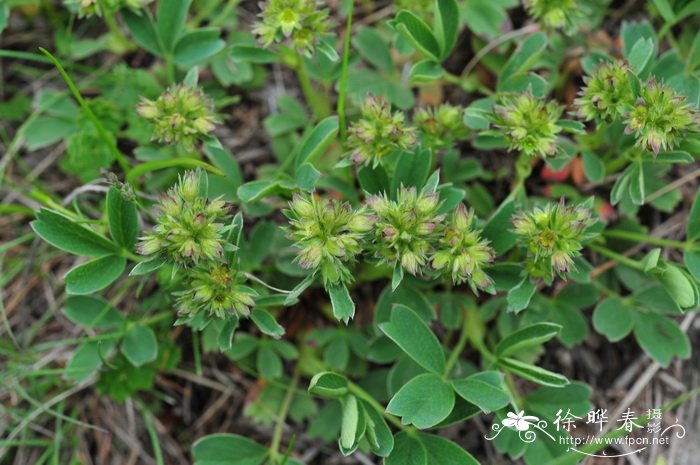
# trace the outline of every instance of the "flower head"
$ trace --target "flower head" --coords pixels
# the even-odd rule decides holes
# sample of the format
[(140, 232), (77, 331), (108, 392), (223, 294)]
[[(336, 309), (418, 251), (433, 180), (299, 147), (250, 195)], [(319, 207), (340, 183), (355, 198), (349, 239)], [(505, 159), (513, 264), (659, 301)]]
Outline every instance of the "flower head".
[(253, 290), (242, 284), (243, 278), (240, 274), (231, 269), (227, 264), (217, 263), (206, 267), (198, 267), (190, 272), (186, 290), (176, 293), (179, 312), (184, 315), (193, 316), (200, 312), (205, 312), (210, 316), (222, 318), (231, 313), (241, 316), (248, 316), (251, 308), (255, 306), (253, 298), (256, 294)]
[(194, 145), (195, 140), (212, 132), (217, 121), (213, 113), (213, 103), (200, 89), (181, 84), (176, 84), (167, 89), (156, 101), (143, 98), (137, 109), (138, 114), (145, 119), (151, 121), (154, 127), (153, 137), (160, 142), (168, 144), (175, 143), (180, 143), (190, 148)]
[(536, 208), (529, 212), (520, 212), (514, 216), (512, 222), (514, 227), (513, 231), (519, 236), (519, 242), (527, 249), (526, 268), (532, 278), (542, 279), (547, 283), (551, 283), (555, 272), (561, 277), (565, 277), (566, 273), (573, 267), (573, 258), (579, 256), (582, 248), (582, 241), (588, 238), (584, 232), (592, 222), (589, 210), (581, 206), (566, 206), (563, 201), (557, 204), (549, 204), (541, 208)]
[(443, 216), (437, 214), (439, 207), (439, 197), (437, 193), (418, 192), (415, 187), (408, 188), (402, 187), (398, 192), (396, 200), (390, 200), (384, 195), (373, 195), (366, 200), (368, 208), (377, 216), (373, 226), (374, 232), (373, 241), (376, 255), (383, 263), (392, 264), (398, 263), (405, 271), (415, 275), (426, 265), (431, 249), (431, 244), (439, 232), (439, 224), (443, 220)]
[(255, 26), (253, 32), (258, 35), (261, 43), (266, 47), (275, 42), (282, 42), (289, 39), (297, 50), (309, 52), (319, 41), (319, 37), (329, 33), (332, 24), (329, 18), (329, 10), (323, 7), (323, 3), (316, 0), (270, 0), (260, 4), (262, 10), (259, 15), (261, 19)]
[(579, 109), (578, 114), (587, 120), (593, 120), (599, 123), (604, 122), (608, 123), (621, 118), (627, 113), (634, 103), (634, 94), (628, 78), (629, 69), (626, 65), (620, 62), (601, 63), (595, 70), (592, 76), (583, 78), (586, 86), (580, 93), (575, 102)]
[(657, 82), (654, 78), (650, 78), (641, 89), (641, 94), (634, 103), (632, 108), (627, 115), (626, 121), (627, 125), (626, 132), (634, 134), (638, 145), (657, 154), (662, 150), (670, 150), (677, 146), (687, 132), (698, 130), (698, 117), (697, 110), (689, 105), (685, 97), (676, 94), (670, 86)]
[(552, 101), (547, 102), (536, 98), (530, 93), (521, 94), (502, 97), (493, 109), (493, 122), (498, 130), (505, 136), (509, 150), (516, 150), (531, 156), (538, 156), (543, 157), (555, 155), (557, 150), (557, 136), (563, 129), (558, 123), (563, 110), (558, 104)]
[(385, 99), (372, 96), (369, 96), (362, 106), (360, 119), (351, 125), (348, 132), (347, 144), (352, 150), (350, 157), (353, 162), (376, 166), (380, 164), (383, 158), (395, 150), (407, 150), (416, 143), (416, 137), (415, 128), (408, 126), (405, 122), (404, 114), (400, 112), (391, 113), (390, 105)]
[(575, 0), (524, 0), (528, 13), (546, 28), (551, 29), (572, 29), (578, 16), (580, 15), (580, 8)]
[(362, 250), (362, 239), (372, 226), (371, 220), (365, 209), (354, 210), (348, 203), (329, 199), (320, 199), (313, 195), (295, 195), (285, 213), (290, 220), (289, 235), (299, 250), (296, 260), (302, 268), (310, 269), (320, 273), (325, 286), (352, 281), (352, 275), (345, 264), (353, 261)]
[(431, 256), (432, 267), (450, 274), (454, 283), (459, 284), (467, 281), (472, 289), (490, 290), (494, 283), (483, 270), (484, 266), (493, 261), (495, 257), (494, 251), (488, 245), (488, 241), (481, 238), (480, 232), (473, 227), (474, 212), (467, 210), (464, 204), (460, 204), (450, 217), (446, 227), (439, 240), (438, 250)]
[(139, 248), (140, 253), (145, 255), (160, 254), (164, 258), (184, 267), (191, 267), (198, 264), (202, 261), (215, 260), (222, 256), (226, 243), (224, 239), (225, 227), (221, 222), (226, 215), (225, 205), (223, 201), (218, 199), (210, 201), (199, 195), (199, 173), (191, 171), (181, 177), (176, 185), (165, 194), (159, 204), (161, 213), (154, 228), (142, 238)]
[(417, 111), (413, 121), (414, 123), (427, 140), (427, 145), (432, 147), (441, 148), (445, 148), (449, 147), (457, 140), (461, 140), (466, 138), (469, 132), (463, 121), (463, 117), (464, 113), (462, 108), (447, 104), (443, 104), (434, 108), (422, 108)]

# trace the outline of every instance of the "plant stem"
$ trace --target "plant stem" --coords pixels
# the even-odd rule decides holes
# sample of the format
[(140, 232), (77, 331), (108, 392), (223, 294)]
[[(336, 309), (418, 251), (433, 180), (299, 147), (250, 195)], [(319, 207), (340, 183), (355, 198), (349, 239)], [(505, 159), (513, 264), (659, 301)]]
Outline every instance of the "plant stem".
[(385, 408), (371, 395), (359, 386), (350, 381), (348, 383), (349, 391), (357, 397), (365, 401), (388, 421), (398, 428), (404, 431), (413, 431), (412, 427), (403, 424), (394, 416), (386, 412)]
[(457, 362), (469, 338), (469, 318), (467, 318), (466, 311), (463, 311), (463, 323), (458, 341), (451, 353), (447, 361), (443, 375), (443, 379), (447, 379), (450, 373)]
[(641, 243), (657, 245), (664, 247), (678, 248), (686, 250), (693, 248), (694, 244), (691, 242), (684, 242), (661, 238), (642, 233), (617, 229), (603, 231), (603, 235), (607, 237), (621, 239)]
[(38, 47), (40, 51), (49, 58), (56, 67), (68, 86), (74, 97), (78, 102), (85, 113), (95, 127), (101, 139), (105, 143), (124, 172), (128, 175), (131, 168), (125, 156), (118, 148), (115, 141), (111, 138), (99, 120), (88, 105), (86, 100), (82, 96), (72, 80), (58, 60), (52, 54), (42, 47)]
[(319, 120), (330, 114), (330, 110), (329, 105), (323, 95), (322, 95), (314, 89), (308, 73), (306, 62), (303, 55), (297, 52), (297, 58), (296, 73), (305, 98), (313, 113), (315, 120)]
[(344, 144), (346, 139), (347, 129), (346, 124), (345, 105), (347, 86), (347, 78), (351, 37), (351, 32), (354, 2), (355, 1), (350, 1), (347, 19), (343, 52), (341, 73), (339, 85), (339, 91), (337, 105), (337, 112), (339, 120), (341, 143)]
[(296, 389), (300, 379), (300, 372), (296, 364), (293, 375), (292, 380), (287, 389), (275, 426), (273, 434), (273, 438), (269, 449), (269, 453), (274, 463), (278, 463), (280, 456), (279, 449), (282, 438), (284, 424), (293, 400)]
[(589, 244), (587, 247), (591, 250), (595, 251), (606, 257), (610, 258), (617, 261), (622, 264), (632, 268), (639, 271), (644, 271), (644, 266), (637, 261), (629, 258), (623, 255), (596, 244)]

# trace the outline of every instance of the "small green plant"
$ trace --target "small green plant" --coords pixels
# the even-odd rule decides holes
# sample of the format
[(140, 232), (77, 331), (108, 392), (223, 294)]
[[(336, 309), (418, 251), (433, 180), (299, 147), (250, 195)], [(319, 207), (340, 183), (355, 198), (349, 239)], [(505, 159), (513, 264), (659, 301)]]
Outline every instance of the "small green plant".
[[(180, 463), (191, 459), (194, 465), (308, 465), (367, 462), (385, 465), (469, 465), (522, 462), (528, 465), (573, 465), (585, 460), (620, 461), (630, 453), (606, 446), (626, 432), (612, 414), (658, 398), (626, 438), (635, 441), (649, 431), (659, 440), (676, 407), (699, 392), (690, 386), (677, 400), (670, 393), (695, 382), (691, 343), (698, 335), (692, 319), (700, 304), (700, 125), (700, 40), (697, 2), (666, 0), (617, 4), (587, 0), (475, 0), (367, 1), (269, 0), (259, 3), (216, 0), (116, 0), (48, 2), (0, 2), (2, 76), (0, 184), (2, 190), (0, 263), (1, 463)], [(664, 445), (634, 452), (642, 463), (669, 460)], [(605, 434), (599, 409), (609, 409), (609, 433)], [(622, 397), (620, 384), (638, 382)], [(673, 370), (653, 380), (650, 375), (671, 366)], [(630, 373), (612, 383), (611, 374)]]

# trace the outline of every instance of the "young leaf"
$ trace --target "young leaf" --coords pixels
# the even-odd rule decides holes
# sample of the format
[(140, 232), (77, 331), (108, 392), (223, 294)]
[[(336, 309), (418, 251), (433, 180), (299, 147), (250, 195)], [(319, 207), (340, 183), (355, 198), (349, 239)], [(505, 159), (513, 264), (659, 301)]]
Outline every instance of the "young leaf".
[(284, 328), (278, 324), (274, 317), (267, 311), (260, 309), (255, 309), (250, 315), (250, 317), (258, 328), (265, 334), (275, 338), (281, 337), (285, 332)]
[(111, 254), (120, 251), (118, 246), (92, 230), (52, 210), (42, 209), (37, 212), (37, 219), (31, 223), (32, 229), (44, 240), (57, 248), (76, 255), (91, 256), (99, 256)]
[(505, 358), (499, 359), (498, 364), (505, 369), (525, 379), (527, 379), (542, 385), (556, 387), (564, 386), (569, 383), (566, 377), (557, 373), (511, 358)]
[(440, 58), (444, 59), (448, 57), (452, 51), (455, 45), (457, 39), (460, 15), (458, 6), (455, 0), (437, 0), (437, 7), (435, 24), (435, 28), (441, 51)]
[(191, 0), (160, 0), (158, 4), (157, 13), (157, 29), (160, 40), (166, 51), (173, 51), (175, 44), (179, 38), (184, 32), (184, 27)]
[(423, 374), (412, 379), (401, 388), (394, 396), (388, 404), (386, 411), (394, 415), (401, 416), (403, 424), (411, 424), (421, 429), (428, 428), (436, 425), (446, 418), (453, 409), (455, 402), (454, 392), (451, 386), (442, 380), (437, 374)]
[(412, 12), (406, 10), (402, 10), (397, 13), (395, 21), (397, 31), (418, 51), (428, 57), (438, 61), (441, 54), (440, 47), (437, 40), (426, 23)]
[(177, 42), (175, 46), (173, 58), (175, 63), (181, 67), (185, 67), (200, 63), (213, 56), (224, 48), (225, 42), (220, 39), (220, 30), (217, 28), (201, 28), (199, 29), (185, 33)]
[(361, 401), (366, 415), (367, 425), (365, 436), (373, 453), (378, 456), (383, 457), (387, 457), (392, 451), (394, 447), (394, 438), (391, 431), (383, 417), (368, 403)]
[(165, 261), (159, 257), (156, 257), (149, 260), (144, 261), (140, 262), (130, 271), (129, 276), (139, 276), (143, 275), (148, 274), (158, 269), (164, 265)]
[(115, 187), (111, 187), (107, 194), (106, 205), (110, 234), (115, 241), (129, 251), (133, 250), (139, 231), (136, 207), (133, 201), (125, 199), (120, 190)]
[(322, 155), (325, 151), (336, 138), (339, 128), (337, 116), (330, 116), (319, 122), (308, 135), (303, 140), (296, 155), (295, 164), (297, 170), (306, 162), (313, 163), (318, 156)]
[(339, 447), (342, 453), (347, 456), (356, 450), (360, 440), (364, 434), (366, 425), (364, 410), (362, 406), (354, 395), (349, 395), (344, 399), (343, 406), (343, 411), (339, 441)]
[(355, 305), (350, 296), (347, 287), (341, 283), (329, 287), (328, 291), (331, 301), (334, 315), (338, 320), (342, 321), (346, 324), (348, 324), (349, 320), (353, 318), (355, 311)]
[(523, 349), (544, 343), (557, 335), (563, 327), (557, 324), (543, 322), (530, 325), (520, 329), (510, 334), (500, 341), (496, 347), (494, 352), (497, 357), (506, 357), (517, 353)]
[(124, 270), (126, 265), (126, 259), (115, 255), (109, 255), (93, 259), (88, 262), (71, 269), (65, 276), (66, 290), (68, 294), (80, 295), (89, 294), (103, 289), (120, 277)]
[(639, 74), (646, 67), (654, 52), (654, 42), (650, 39), (646, 39), (642, 37), (638, 39), (636, 43), (633, 46), (627, 58), (630, 65), (636, 74)]
[(158, 348), (156, 337), (152, 329), (146, 326), (136, 326), (128, 331), (124, 337), (121, 347), (121, 352), (131, 364), (137, 367), (153, 361), (157, 358)]
[(624, 304), (624, 302), (617, 298), (609, 298), (600, 302), (596, 307), (593, 314), (593, 324), (595, 329), (613, 342), (617, 342), (627, 336), (632, 329), (634, 323), (633, 316), (633, 310)]
[(348, 379), (341, 375), (333, 372), (322, 372), (315, 375), (311, 380), (309, 385), (308, 392), (314, 395), (331, 398), (339, 398), (348, 393)]
[(142, 47), (149, 52), (157, 56), (162, 56), (164, 52), (161, 48), (157, 31), (150, 10), (146, 9), (142, 9), (137, 13), (128, 8), (123, 8), (121, 11), (122, 17), (133, 39)]
[(526, 276), (519, 284), (508, 292), (507, 299), (507, 311), (516, 313), (521, 311), (528, 307), (530, 301), (536, 290), (536, 286), (530, 281), (529, 277)]
[(411, 309), (403, 305), (397, 305), (392, 310), (389, 322), (383, 323), (379, 326), (381, 330), (418, 364), (427, 370), (435, 373), (442, 374), (445, 368), (445, 357), (444, 352), (437, 338), (422, 319)]

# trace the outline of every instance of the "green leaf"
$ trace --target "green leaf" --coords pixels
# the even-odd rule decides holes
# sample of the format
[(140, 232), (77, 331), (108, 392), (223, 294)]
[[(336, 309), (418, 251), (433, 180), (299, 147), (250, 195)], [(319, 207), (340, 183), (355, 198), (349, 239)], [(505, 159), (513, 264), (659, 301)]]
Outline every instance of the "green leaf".
[(449, 440), (439, 436), (420, 433), (419, 438), (427, 453), (427, 465), (480, 465), (478, 461), (461, 447)]
[(667, 23), (675, 23), (676, 21), (675, 15), (673, 9), (668, 0), (652, 0), (654, 5)]
[(372, 406), (361, 400), (366, 416), (367, 426), (365, 436), (373, 453), (378, 456), (382, 457), (386, 457), (391, 453), (394, 448), (394, 439), (391, 430), (384, 419)]
[(123, 324), (125, 317), (113, 307), (110, 303), (98, 296), (69, 296), (66, 300), (63, 312), (66, 317), (73, 323), (89, 328), (100, 329)]
[(251, 312), (250, 317), (258, 328), (265, 334), (275, 338), (281, 337), (285, 332), (284, 328), (278, 324), (274, 317), (267, 311), (260, 309), (256, 309)]
[(236, 45), (231, 48), (231, 56), (235, 62), (246, 62), (260, 64), (266, 64), (279, 62), (280, 58), (273, 50), (265, 49), (252, 45)]
[(255, 442), (245, 437), (227, 433), (217, 433), (219, 434), (210, 435), (200, 439), (195, 442), (192, 447), (192, 455), (194, 459), (194, 465), (260, 465), (267, 456), (268, 450)]
[(152, 15), (148, 9), (142, 9), (137, 13), (128, 8), (122, 8), (121, 13), (128, 30), (135, 41), (146, 50), (157, 56), (162, 56), (164, 52), (161, 48), (160, 43)]
[(37, 219), (31, 223), (32, 229), (44, 240), (57, 248), (76, 255), (93, 256), (99, 256), (111, 254), (120, 251), (118, 246), (92, 230), (54, 211), (46, 209), (42, 209), (37, 212)]
[(658, 267), (650, 272), (661, 284), (681, 309), (691, 309), (696, 307), (700, 298), (698, 288), (696, 282), (676, 265), (661, 260)]
[(335, 285), (330, 286), (327, 290), (331, 299), (334, 315), (338, 320), (348, 324), (349, 320), (352, 319), (355, 313), (355, 305), (353, 301), (345, 284), (340, 283)]
[(440, 374), (444, 372), (446, 362), (444, 352), (437, 338), (422, 319), (411, 309), (403, 305), (397, 305), (392, 309), (390, 321), (379, 325), (380, 329), (419, 365), (431, 372)]
[(321, 176), (321, 173), (310, 163), (304, 163), (297, 169), (295, 175), (294, 179), (297, 185), (302, 189), (308, 192), (312, 192), (315, 187), (317, 182)]
[(518, 285), (510, 290), (507, 295), (507, 311), (516, 313), (521, 311), (528, 307), (530, 301), (536, 290), (535, 284), (530, 281), (529, 277), (526, 276)]
[(191, 0), (159, 0), (157, 10), (157, 27), (158, 35), (166, 51), (173, 51), (175, 44), (184, 32), (184, 27)]
[(627, 57), (629, 63), (635, 73), (638, 74), (646, 67), (654, 52), (654, 42), (650, 39), (646, 39), (642, 37), (638, 39), (631, 49), (629, 54)]
[(333, 141), (335, 141), (339, 128), (337, 116), (330, 116), (319, 122), (308, 135), (303, 140), (296, 155), (295, 164), (297, 170), (307, 162), (312, 163), (319, 156), (323, 154)]
[[(508, 404), (510, 400), (510, 396), (499, 387), (487, 382), (484, 378), (484, 373), (480, 373), (467, 378), (451, 381), (456, 392), (464, 399), (476, 405), (483, 411), (487, 413), (498, 410)], [(493, 373), (500, 378), (500, 373)]]
[(115, 341), (110, 339), (97, 341), (88, 341), (81, 344), (74, 352), (64, 371), (65, 376), (70, 379), (79, 382), (87, 379), (95, 373), (103, 364), (104, 358), (108, 356), (110, 352), (115, 345)]
[(516, 244), (517, 236), (511, 230), (511, 219), (515, 211), (515, 203), (511, 200), (504, 201), (486, 223), (482, 232), (482, 236), (490, 240), (490, 245), (494, 250), (496, 254), (500, 256), (512, 248)]
[(359, 183), (363, 190), (369, 194), (377, 194), (386, 192), (389, 190), (390, 182), (387, 174), (383, 167), (380, 165), (375, 168), (367, 166), (358, 170), (357, 175)]
[(352, 37), (352, 42), (354, 47), (365, 60), (386, 73), (390, 74), (394, 72), (393, 61), (390, 50), (380, 34), (370, 27), (363, 26), (354, 33)]
[(184, 34), (178, 41), (174, 50), (174, 62), (181, 67), (191, 66), (195, 64), (200, 63), (213, 56), (224, 48), (225, 44), (220, 38), (220, 30), (217, 28), (202, 28)]
[(634, 204), (639, 205), (643, 205), (645, 200), (645, 181), (643, 168), (643, 164), (641, 162), (637, 162), (629, 166), (627, 170), (629, 173), (629, 194)]
[(506, 83), (510, 79), (515, 76), (523, 74), (531, 68), (535, 61), (544, 50), (547, 44), (546, 34), (542, 31), (531, 35), (521, 42), (517, 49), (513, 53), (502, 69), (499, 80), (499, 91), (503, 87), (502, 83)]
[(405, 152), (400, 154), (391, 182), (391, 191), (392, 195), (396, 194), (401, 186), (408, 187), (415, 187), (419, 190), (422, 188), (429, 174), (432, 157), (428, 150), (422, 150), (417, 153), (411, 153)]
[(511, 372), (516, 375), (542, 385), (556, 387), (567, 385), (570, 382), (564, 376), (524, 362), (511, 358), (506, 358), (498, 359), (498, 365)]
[(394, 291), (398, 288), (403, 280), (404, 276), (404, 271), (402, 266), (397, 262), (394, 267), (392, 273), (391, 289)]
[(146, 326), (136, 326), (129, 330), (125, 335), (121, 345), (121, 352), (131, 364), (137, 367), (156, 360), (158, 353), (158, 346), (155, 334), (152, 329)]
[(129, 251), (133, 250), (136, 243), (139, 230), (137, 212), (135, 203), (131, 200), (126, 200), (118, 188), (113, 187), (107, 192), (106, 205), (110, 234), (115, 241)]
[(644, 351), (657, 362), (661, 365), (665, 367), (669, 365), (673, 357), (688, 358), (691, 353), (690, 343), (687, 336), (674, 321), (664, 316), (652, 313), (640, 313), (635, 314), (634, 329), (634, 333), (637, 340)]
[(395, 445), (392, 452), (384, 461), (384, 465), (428, 465), (428, 458), (426, 449), (420, 441), (418, 435), (403, 431), (396, 434), (394, 438)]
[(694, 241), (700, 238), (700, 190), (697, 192), (688, 217), (687, 224), (686, 235), (688, 240)]
[(279, 378), (282, 374), (282, 370), (283, 370), (281, 358), (269, 345), (261, 343), (256, 355), (256, 367), (261, 378), (265, 380), (273, 380)]
[(140, 262), (130, 271), (129, 276), (139, 276), (149, 274), (163, 266), (165, 262), (162, 258), (156, 257), (149, 260), (144, 261)]
[(334, 398), (339, 398), (348, 393), (348, 381), (346, 377), (334, 372), (325, 371), (314, 375), (309, 384), (308, 392), (311, 394), (323, 397)]
[(256, 180), (243, 184), (238, 188), (237, 193), (238, 197), (244, 202), (253, 202), (280, 192), (281, 188), (279, 181), (275, 180)]
[(583, 151), (581, 155), (584, 171), (588, 179), (593, 182), (602, 182), (605, 176), (605, 166), (601, 159), (595, 154), (589, 151)]
[(494, 352), (497, 357), (504, 357), (512, 355), (526, 348), (542, 344), (556, 336), (562, 328), (559, 324), (541, 322), (533, 324), (520, 329), (512, 333), (499, 342)]
[(437, 40), (426, 23), (413, 13), (407, 10), (401, 10), (396, 14), (395, 22), (397, 31), (412, 45), (414, 49), (430, 58), (438, 61), (440, 57), (441, 53), (440, 47)]
[(417, 376), (404, 385), (392, 398), (387, 407), (387, 412), (402, 417), (402, 424), (412, 424), (420, 429), (429, 428), (438, 424), (448, 416), (454, 407), (455, 401), (454, 391), (450, 385), (442, 380), (440, 376), (431, 373)]
[(440, 58), (444, 59), (448, 57), (452, 51), (456, 43), (458, 32), (460, 15), (458, 6), (455, 0), (437, 0), (437, 6), (435, 22), (435, 28), (441, 52)]
[(414, 64), (411, 68), (409, 74), (409, 81), (414, 84), (422, 84), (431, 82), (441, 78), (445, 72), (440, 66), (440, 65), (431, 59), (425, 59), (427, 60), (422, 60)]
[(686, 250), (683, 256), (685, 264), (689, 271), (692, 276), (698, 281), (700, 281), (700, 253)]
[(108, 255), (91, 260), (70, 270), (65, 277), (66, 289), (67, 293), (77, 295), (89, 294), (103, 289), (112, 283), (120, 277), (124, 270), (126, 265), (126, 259), (115, 255)]
[(600, 302), (596, 307), (593, 314), (593, 324), (596, 331), (603, 335), (612, 342), (616, 342), (627, 336), (632, 329), (634, 323), (633, 316), (633, 310), (628, 307), (623, 301), (617, 298), (609, 298)]

